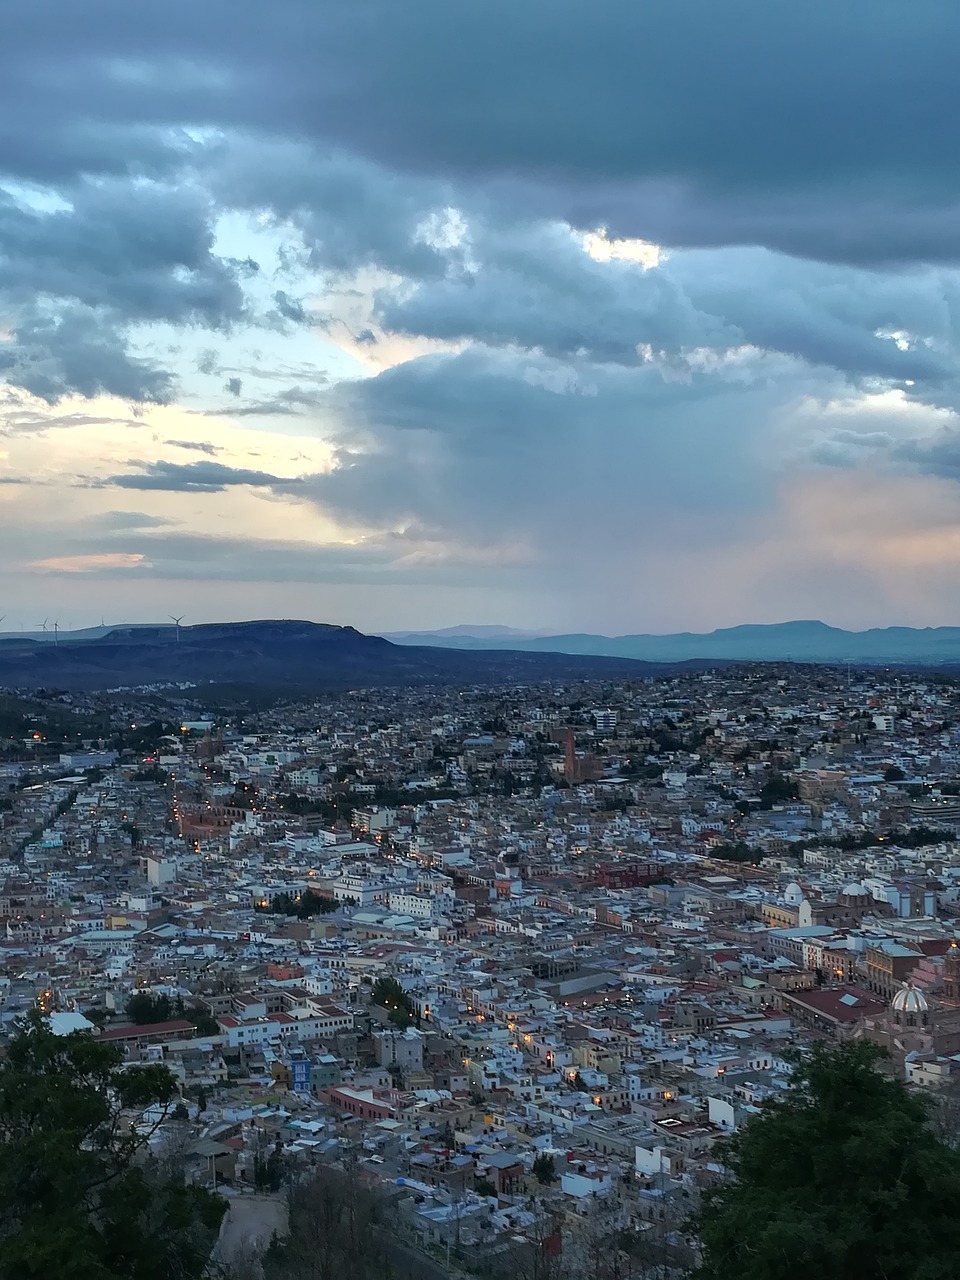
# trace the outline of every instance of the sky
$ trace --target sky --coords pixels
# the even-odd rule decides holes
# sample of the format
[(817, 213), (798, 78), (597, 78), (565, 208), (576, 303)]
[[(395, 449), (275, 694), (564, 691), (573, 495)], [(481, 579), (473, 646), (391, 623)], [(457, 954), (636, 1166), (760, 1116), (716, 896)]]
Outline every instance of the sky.
[(0, 56), (0, 611), (5, 629), (129, 622), (294, 617), (388, 631), (484, 622), (555, 631), (660, 632), (815, 617), (845, 627), (960, 624), (960, 79), (960, 7), (933, 0), (809, 0), (798, 6), (750, 0), (154, 0), (6, 0)]

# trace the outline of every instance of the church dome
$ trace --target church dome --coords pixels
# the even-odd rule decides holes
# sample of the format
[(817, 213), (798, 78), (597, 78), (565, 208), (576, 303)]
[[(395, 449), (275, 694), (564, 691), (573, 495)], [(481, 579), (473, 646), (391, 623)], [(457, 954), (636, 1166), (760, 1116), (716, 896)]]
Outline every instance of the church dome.
[(895, 1012), (907, 1014), (925, 1014), (928, 1010), (928, 1002), (922, 991), (910, 984), (906, 984), (894, 996), (890, 1008)]
[(791, 906), (798, 906), (805, 900), (805, 895), (801, 886), (797, 882), (792, 882), (786, 888), (784, 892), (784, 899), (787, 904)]
[(842, 894), (847, 897), (858, 897), (869, 896), (869, 891), (861, 882), (852, 881), (843, 888)]

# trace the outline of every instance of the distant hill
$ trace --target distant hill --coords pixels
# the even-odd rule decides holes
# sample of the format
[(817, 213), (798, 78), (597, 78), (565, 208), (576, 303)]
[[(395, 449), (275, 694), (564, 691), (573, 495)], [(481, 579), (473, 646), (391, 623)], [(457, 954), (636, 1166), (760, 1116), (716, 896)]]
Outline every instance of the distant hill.
[(523, 652), (548, 652), (628, 658), (653, 662), (675, 662), (691, 660), (841, 662), (868, 664), (944, 665), (960, 663), (960, 627), (923, 628), (891, 627), (851, 632), (814, 620), (765, 625), (742, 625), (701, 634), (687, 632), (663, 635), (636, 634), (613, 637), (591, 634), (533, 635), (520, 632), (494, 639), (486, 634), (486, 628), (454, 628), (436, 632), (387, 634), (398, 643), (480, 650), (509, 644), (511, 648)]
[(533, 682), (545, 679), (641, 677), (683, 668), (678, 664), (646, 663), (619, 657), (516, 652), (512, 650), (466, 651), (395, 644), (381, 637), (365, 635), (352, 628), (299, 621), (256, 621), (182, 627), (178, 635), (174, 625), (116, 627), (84, 639), (62, 631), (54, 644), (47, 633), (40, 639), (15, 635), (0, 638), (0, 686), (11, 688), (53, 687), (80, 690), (181, 683), (204, 684), (263, 685), (311, 690), (450, 683)]
[(384, 638), (397, 642), (417, 644), (422, 636), (425, 643), (430, 643), (432, 638), (440, 638), (453, 644), (459, 638), (474, 639), (488, 641), (512, 642), (518, 639), (527, 639), (548, 636), (550, 632), (542, 630), (523, 630), (501, 625), (477, 625), (462, 624), (433, 631), (403, 631), (384, 634)]

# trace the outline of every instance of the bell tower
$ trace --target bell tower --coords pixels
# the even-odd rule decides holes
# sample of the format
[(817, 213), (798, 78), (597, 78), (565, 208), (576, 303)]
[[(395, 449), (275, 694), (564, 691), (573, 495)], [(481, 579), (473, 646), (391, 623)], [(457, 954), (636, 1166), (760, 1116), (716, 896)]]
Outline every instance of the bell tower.
[(955, 939), (951, 944), (945, 956), (944, 963), (942, 991), (942, 999), (943, 1003), (954, 1005), (960, 1005), (960, 947)]

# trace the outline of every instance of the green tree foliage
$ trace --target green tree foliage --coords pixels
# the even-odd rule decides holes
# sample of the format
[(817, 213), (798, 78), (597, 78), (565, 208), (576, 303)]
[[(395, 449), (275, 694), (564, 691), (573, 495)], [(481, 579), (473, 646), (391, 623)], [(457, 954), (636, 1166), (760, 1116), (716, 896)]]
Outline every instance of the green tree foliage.
[(179, 736), (180, 730), (179, 725), (158, 719), (147, 723), (141, 723), (118, 732), (112, 745), (116, 750), (130, 749), (142, 754), (156, 754), (162, 744), (162, 739), (166, 736)]
[(136, 1117), (157, 1104), (173, 1108), (177, 1098), (175, 1081), (167, 1069), (157, 1064), (124, 1067), (122, 1049), (81, 1032), (56, 1037), (37, 1013), (31, 1013), (11, 1040), (0, 1066), (0, 1275), (6, 1280), (163, 1280), (175, 1276), (185, 1280), (203, 1275), (225, 1206), (219, 1196), (186, 1184), (146, 1156), (147, 1137), (123, 1123), (125, 1113)]
[(255, 1155), (253, 1168), (254, 1184), (258, 1190), (278, 1192), (282, 1186), (284, 1175), (284, 1164), (281, 1145), (277, 1143), (266, 1157), (259, 1154)]
[(806, 839), (796, 843), (799, 849), (815, 845), (838, 848), (845, 851), (874, 847), (884, 844), (912, 849), (954, 840), (957, 833), (953, 830), (945, 828), (934, 828), (921, 824), (915, 827), (890, 829), (882, 833), (847, 833), (835, 839), (826, 839), (819, 836)]
[(387, 1009), (390, 1022), (401, 1030), (415, 1023), (416, 1015), (413, 1003), (399, 982), (391, 977), (381, 977), (376, 980), (372, 994), (373, 1003)]
[(753, 848), (742, 841), (734, 843), (727, 842), (712, 846), (707, 853), (709, 857), (716, 860), (726, 861), (759, 863), (763, 857), (763, 851), (758, 848)]
[(392, 1008), (398, 1005), (405, 1007), (410, 1007), (409, 998), (399, 981), (392, 977), (378, 977), (374, 984), (372, 992), (372, 999), (375, 1004), (388, 1008)]
[(770, 809), (776, 805), (795, 800), (798, 794), (796, 781), (779, 773), (773, 773), (760, 790), (760, 808), (766, 810)]
[(138, 826), (131, 821), (125, 821), (120, 824), (122, 829), (128, 836), (130, 840), (132, 850), (136, 851), (140, 844), (141, 840), (141, 835)]
[(942, 1141), (931, 1126), (930, 1103), (876, 1069), (883, 1051), (865, 1041), (834, 1048), (819, 1044), (800, 1062), (784, 1099), (769, 1104), (726, 1145), (723, 1158), (732, 1177), (708, 1191), (696, 1223), (703, 1251), (696, 1280), (791, 1280), (804, 1275), (823, 1280), (954, 1280), (960, 1255), (960, 1154)]
[(301, 920), (322, 914), (327, 914), (337, 911), (339, 904), (335, 899), (327, 898), (308, 890), (297, 899), (286, 893), (278, 893), (265, 908), (258, 905), (254, 908), (259, 912), (295, 916)]
[(133, 994), (126, 1003), (125, 1012), (132, 1022), (137, 1025), (146, 1025), (165, 1022), (174, 1019), (176, 1012), (174, 1002), (166, 995), (143, 991)]
[(184, 1012), (184, 1016), (193, 1023), (197, 1035), (201, 1037), (213, 1036), (219, 1034), (220, 1028), (215, 1018), (206, 1011), (197, 1007), (187, 1006)]
[(554, 1182), (557, 1178), (553, 1156), (544, 1153), (537, 1156), (533, 1162), (532, 1171), (540, 1184), (548, 1184)]
[(132, 774), (130, 779), (134, 782), (151, 782), (159, 784), (163, 784), (167, 782), (169, 773), (158, 765), (155, 764), (142, 767)]
[(196, 1005), (185, 1004), (181, 996), (175, 1001), (165, 994), (145, 991), (136, 993), (127, 1000), (125, 1011), (130, 1020), (137, 1025), (146, 1025), (178, 1019), (190, 1021), (198, 1034), (204, 1036), (217, 1034), (219, 1030), (218, 1024), (208, 1011)]
[(57, 808), (57, 815), (62, 816), (68, 812), (76, 801), (78, 794), (78, 790), (72, 789), (65, 798), (58, 803)]

